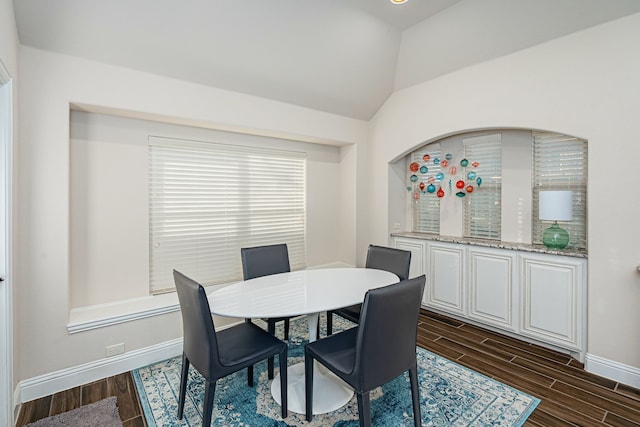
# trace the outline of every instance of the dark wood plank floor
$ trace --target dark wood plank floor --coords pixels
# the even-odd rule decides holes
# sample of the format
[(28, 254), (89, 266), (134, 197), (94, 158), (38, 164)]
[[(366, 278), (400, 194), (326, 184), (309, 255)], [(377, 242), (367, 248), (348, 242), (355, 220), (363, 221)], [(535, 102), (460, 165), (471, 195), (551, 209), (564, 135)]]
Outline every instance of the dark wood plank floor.
[[(640, 390), (585, 372), (581, 363), (564, 354), (549, 350), (482, 329), (466, 323), (423, 310), (420, 320), (418, 336), (418, 345), (474, 370), (539, 398), (541, 402), (526, 422), (525, 426), (640, 426)], [(22, 404), (17, 426), (21, 427), (33, 421), (111, 396), (118, 396), (118, 406), (125, 427), (146, 426), (131, 374), (126, 373)]]
[(124, 427), (146, 427), (146, 425), (131, 371), (61, 392), (23, 404), (19, 414), (16, 426), (21, 427), (27, 424), (49, 416), (75, 409), (83, 405), (90, 404), (111, 396), (117, 396), (117, 404), (122, 422)]
[(478, 372), (539, 398), (541, 402), (526, 422), (525, 426), (640, 426), (640, 390), (585, 372), (581, 363), (567, 355), (549, 350), (482, 329), (466, 323), (430, 312), (423, 311), (419, 324), (418, 341), (420, 346)]

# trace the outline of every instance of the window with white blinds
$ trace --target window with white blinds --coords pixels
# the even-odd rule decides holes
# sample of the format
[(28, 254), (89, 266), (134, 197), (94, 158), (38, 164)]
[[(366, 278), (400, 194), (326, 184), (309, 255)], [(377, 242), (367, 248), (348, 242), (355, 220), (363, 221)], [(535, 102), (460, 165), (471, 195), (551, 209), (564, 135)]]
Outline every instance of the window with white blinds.
[[(440, 199), (433, 193), (423, 192), (418, 199), (413, 199), (413, 231), (417, 232), (440, 233)], [(410, 154), (409, 163), (416, 162), (422, 165), (425, 164), (424, 159), (424, 155), (429, 155), (431, 159), (437, 158), (441, 157), (440, 148), (440, 143), (434, 143), (424, 146)], [(440, 164), (428, 163), (428, 170), (429, 176), (433, 176), (440, 172)], [(410, 176), (414, 172), (409, 171), (406, 182), (410, 182)], [(418, 186), (421, 181), (427, 184), (425, 179), (413, 184)]]
[(464, 155), (469, 162), (478, 162), (479, 164), (474, 170), (477, 176), (481, 178), (481, 185), (477, 186), (474, 191), (465, 198), (464, 225), (464, 237), (501, 240), (501, 189), (502, 169), (501, 160), (502, 156), (501, 137), (500, 133), (463, 139)]
[(304, 268), (306, 263), (305, 232), (305, 197), (306, 157), (304, 153), (271, 150), (223, 144), (154, 137), (149, 137), (149, 210), (150, 232), (150, 292), (155, 294), (174, 290), (172, 271), (176, 269), (204, 285), (221, 284), (241, 279), (240, 248), (245, 247), (281, 243), (287, 243), (292, 270)]
[(542, 243), (542, 232), (551, 225), (553, 221), (542, 221), (538, 219), (539, 205), (539, 192), (546, 190), (572, 190), (573, 206), (573, 220), (569, 222), (563, 222), (559, 221), (559, 225), (569, 233), (570, 240), (569, 245), (578, 249), (586, 248), (587, 237), (586, 233), (587, 173), (587, 144), (585, 140), (560, 134), (533, 131), (533, 153), (534, 159), (533, 176), (532, 231), (534, 243)]

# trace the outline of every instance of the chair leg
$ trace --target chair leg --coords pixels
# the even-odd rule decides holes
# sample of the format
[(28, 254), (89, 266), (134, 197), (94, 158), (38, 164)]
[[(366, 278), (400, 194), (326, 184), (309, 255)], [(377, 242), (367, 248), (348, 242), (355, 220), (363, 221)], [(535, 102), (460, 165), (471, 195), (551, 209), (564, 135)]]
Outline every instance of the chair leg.
[(288, 318), (284, 320), (284, 340), (288, 340), (289, 338), (289, 331), (290, 321)]
[[(254, 385), (254, 383), (253, 366), (249, 366), (251, 367), (248, 367), (248, 374), (247, 383), (249, 387), (253, 387)], [(249, 324), (253, 322), (252, 321), (251, 318), (245, 318), (244, 321)]]
[(273, 379), (274, 377), (274, 357), (272, 356), (270, 357), (269, 357), (267, 361), (268, 367), (268, 379)]
[(186, 388), (188, 377), (189, 365), (190, 363), (185, 354), (183, 352), (182, 359), (182, 364), (180, 384), (179, 394), (178, 411), (177, 417), (181, 420), (183, 417), (183, 413), (185, 401), (186, 393)]
[(362, 393), (357, 393), (357, 399), (359, 418), (360, 424), (359, 422), (360, 427), (371, 427), (371, 422), (370, 399), (369, 392), (364, 392)]
[(270, 335), (275, 336), (275, 323), (272, 319), (268, 319), (267, 322), (267, 330)]
[(253, 365), (250, 365), (247, 369), (247, 374), (248, 372), (247, 379), (247, 383), (249, 387), (253, 387), (254, 385), (254, 369)]
[(307, 352), (305, 347), (305, 403), (306, 421), (312, 421), (313, 415), (313, 368), (314, 360), (312, 356)]
[(421, 426), (421, 414), (418, 382), (417, 367), (415, 367), (409, 370), (409, 374), (410, 380), (413, 406), (414, 426), (419, 427)]
[(327, 321), (327, 336), (333, 335), (332, 334), (332, 319), (333, 315), (332, 312), (328, 311), (326, 315)]
[[(274, 357), (272, 356), (268, 358), (268, 377), (269, 379), (273, 379), (274, 375)], [(275, 323), (272, 319), (268, 319), (267, 323), (267, 327), (268, 333), (272, 335), (273, 336), (275, 336)]]
[(287, 356), (288, 350), (286, 345), (279, 354), (279, 363), (281, 395), (281, 401), (282, 419), (286, 418), (288, 414), (288, 390), (287, 367)]
[(209, 427), (211, 424), (212, 414), (215, 394), (216, 382), (211, 382), (207, 380), (205, 383), (205, 394), (203, 406), (203, 427)]

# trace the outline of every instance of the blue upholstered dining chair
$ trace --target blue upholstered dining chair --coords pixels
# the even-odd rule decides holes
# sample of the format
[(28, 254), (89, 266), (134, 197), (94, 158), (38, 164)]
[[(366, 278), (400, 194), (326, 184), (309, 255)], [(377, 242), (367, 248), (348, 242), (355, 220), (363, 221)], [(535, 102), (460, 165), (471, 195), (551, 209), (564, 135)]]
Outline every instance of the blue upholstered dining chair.
[(182, 315), (184, 336), (178, 410), (178, 419), (182, 419), (184, 408), (189, 368), (191, 364), (205, 379), (205, 392), (203, 408), (203, 426), (209, 427), (211, 422), (216, 384), (217, 380), (248, 367), (250, 372), (248, 380), (249, 386), (253, 386), (253, 376), (252, 367), (255, 363), (279, 355), (282, 418), (287, 417), (287, 361), (288, 345), (252, 323), (244, 323), (216, 332), (214, 325), (207, 296), (203, 287), (193, 280), (174, 270), (174, 278)]
[[(370, 245), (368, 249), (365, 267), (368, 268), (383, 270), (391, 272), (397, 275), (401, 281), (408, 279), (410, 267), (411, 256), (411, 252), (394, 248)], [(361, 304), (357, 304), (350, 306), (341, 308), (327, 312), (327, 335), (332, 335), (333, 317), (333, 313), (355, 323), (359, 322), (361, 311)]]
[(363, 302), (360, 322), (358, 326), (305, 345), (305, 378), (306, 420), (313, 421), (313, 382), (314, 360), (325, 366), (353, 388), (356, 394), (361, 427), (372, 425), (369, 392), (408, 371), (411, 389), (414, 421), (416, 427), (421, 426), (420, 404), (417, 371), (416, 349), (417, 327), (422, 295), (425, 283), (425, 275), (416, 278), (368, 291)]

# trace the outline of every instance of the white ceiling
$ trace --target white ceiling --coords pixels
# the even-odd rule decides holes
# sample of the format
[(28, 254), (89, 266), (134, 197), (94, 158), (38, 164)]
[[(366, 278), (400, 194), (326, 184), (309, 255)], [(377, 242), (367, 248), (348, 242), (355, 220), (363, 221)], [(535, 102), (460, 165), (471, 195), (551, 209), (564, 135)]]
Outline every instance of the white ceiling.
[(364, 120), (370, 119), (393, 91), (410, 86), (454, 70), (506, 54), (603, 22), (640, 11), (640, 0), (412, 0), (396, 7), (387, 0), (20, 0), (14, 0), (17, 26), (21, 44), (271, 99)]

